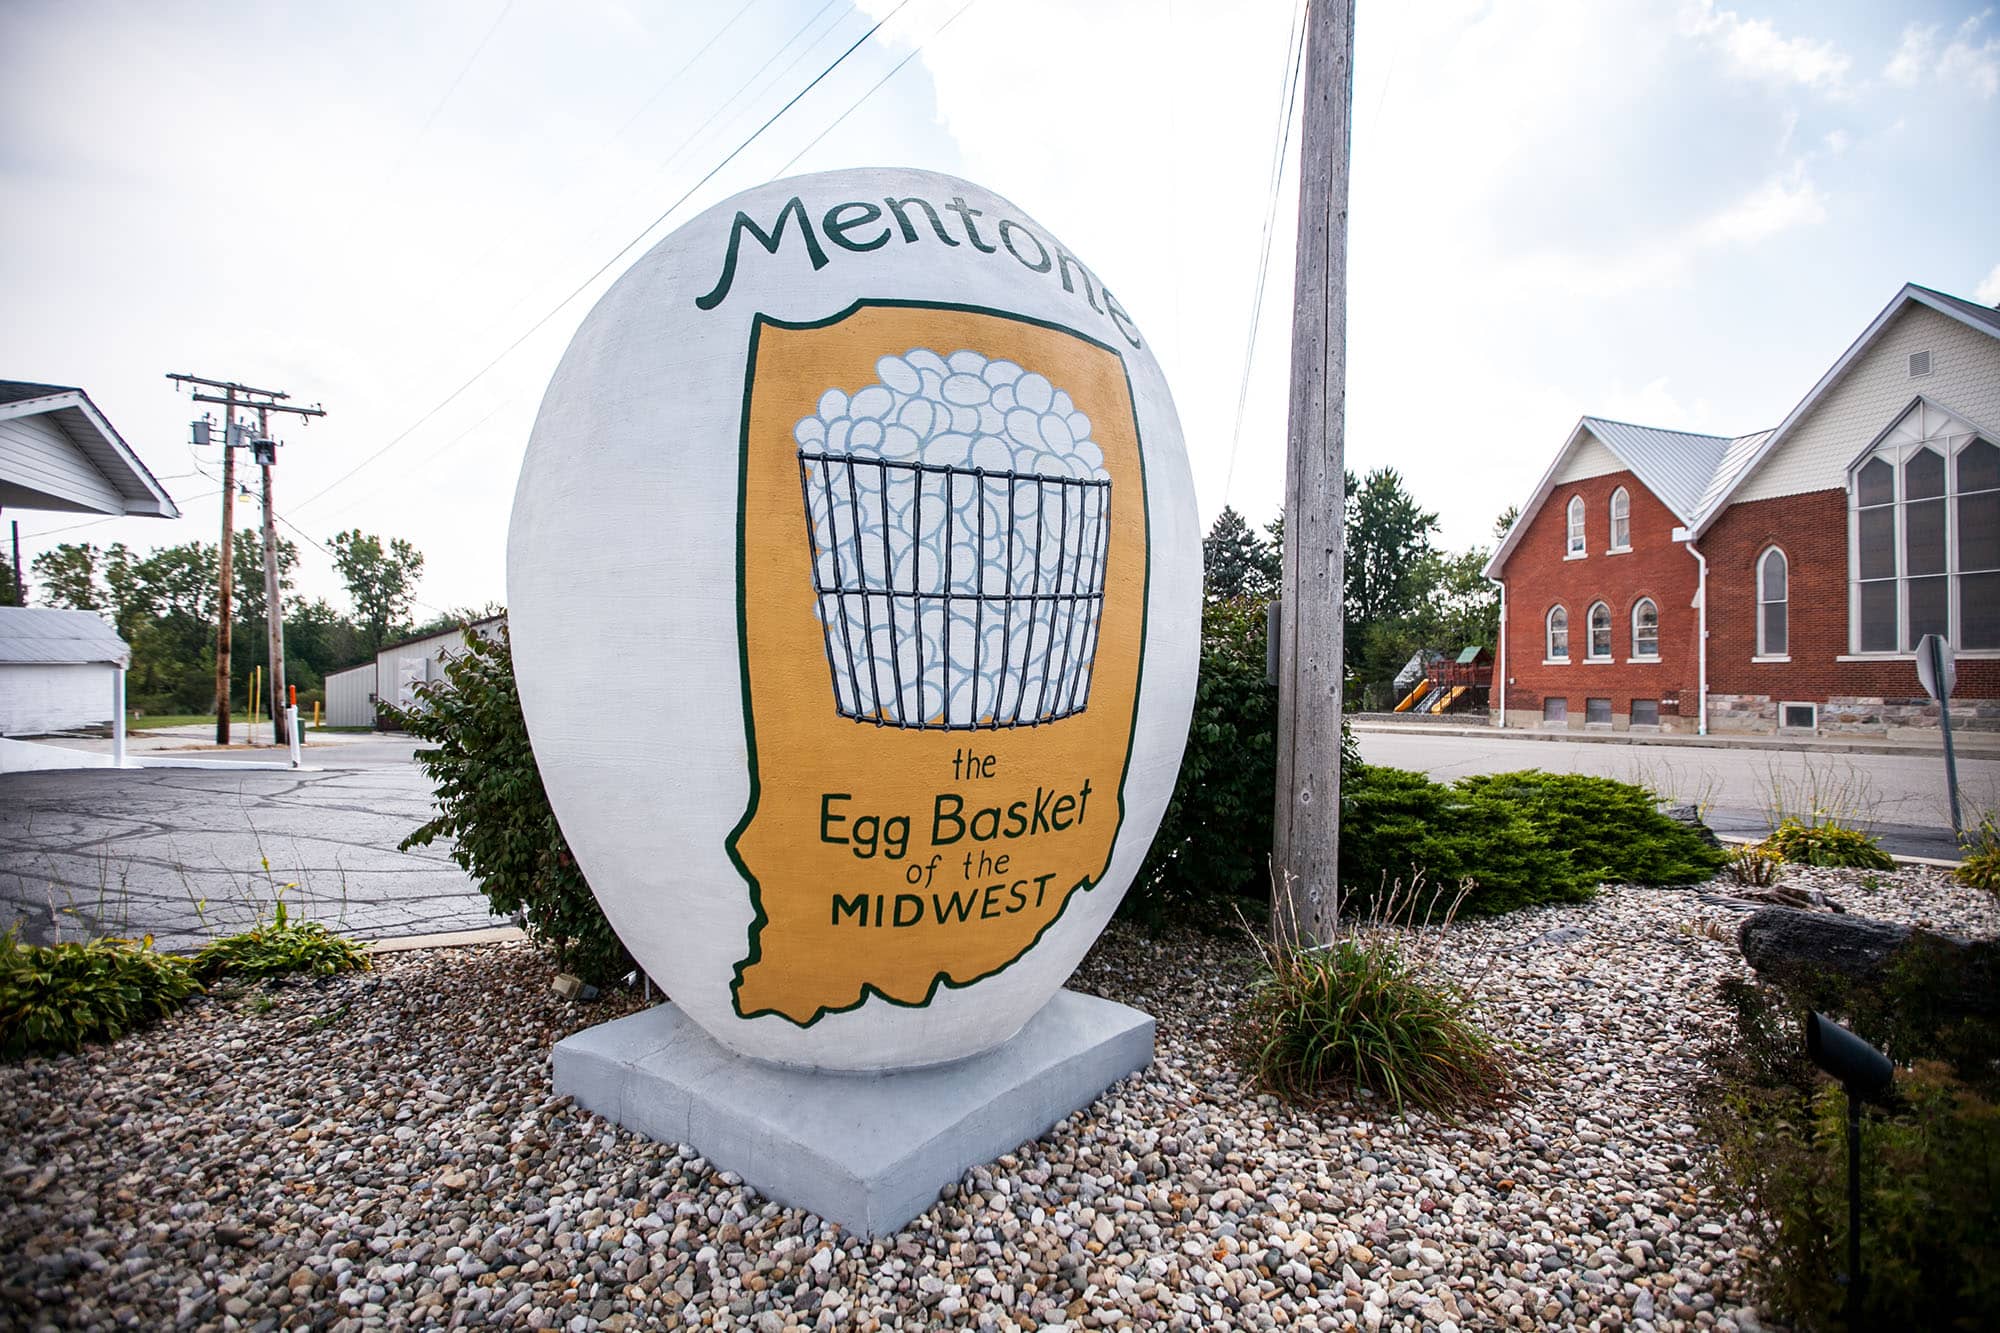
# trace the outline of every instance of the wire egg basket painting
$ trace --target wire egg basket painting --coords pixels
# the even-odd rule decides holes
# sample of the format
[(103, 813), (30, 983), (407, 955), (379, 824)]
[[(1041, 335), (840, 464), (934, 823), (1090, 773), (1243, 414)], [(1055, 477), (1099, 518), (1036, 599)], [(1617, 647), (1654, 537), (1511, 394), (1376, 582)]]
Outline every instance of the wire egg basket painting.
[(1085, 711), (1104, 596), (1111, 481), (1087, 417), (1047, 375), (964, 348), (948, 354), (916, 348), (877, 361), (878, 382), (851, 395), (831, 386), (795, 428), (817, 606), (838, 714), (875, 725), (920, 729), (1006, 728), (1047, 724)]

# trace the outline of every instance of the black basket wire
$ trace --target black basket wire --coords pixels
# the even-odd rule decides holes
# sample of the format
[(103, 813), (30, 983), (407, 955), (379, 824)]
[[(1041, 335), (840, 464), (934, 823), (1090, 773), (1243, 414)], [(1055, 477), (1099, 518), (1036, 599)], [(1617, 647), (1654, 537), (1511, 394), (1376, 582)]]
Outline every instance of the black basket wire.
[(914, 729), (994, 729), (1047, 724), (1085, 711), (1098, 639), (1108, 547), (1110, 480), (798, 451), (814, 586), (838, 713), (858, 721)]

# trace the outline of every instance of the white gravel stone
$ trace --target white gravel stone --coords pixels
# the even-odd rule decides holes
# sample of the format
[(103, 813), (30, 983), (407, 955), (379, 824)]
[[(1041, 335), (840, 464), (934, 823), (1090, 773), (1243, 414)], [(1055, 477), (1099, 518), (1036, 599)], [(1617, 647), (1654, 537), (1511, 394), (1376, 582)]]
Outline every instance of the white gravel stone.
[[(1520, 1048), (1520, 1094), (1503, 1111), (1459, 1124), (1395, 1117), (1367, 1099), (1301, 1112), (1246, 1090), (1223, 1042), (1246, 975), (1240, 942), (1184, 933), (1157, 940), (1114, 925), (1071, 982), (1158, 1015), (1158, 1060), (1038, 1141), (969, 1174), (899, 1236), (871, 1243), (762, 1199), (685, 1148), (640, 1140), (550, 1095), (548, 1049), (559, 1036), (632, 1009), (630, 995), (574, 1007), (549, 993), (549, 965), (521, 945), (394, 955), (375, 973), (207, 999), (111, 1047), (0, 1067), (0, 1328), (650, 1328), (1138, 1328), (1194, 1329), (1777, 1328), (1756, 1310), (1744, 1274), (1753, 1228), (1709, 1190), (1688, 1100), (1700, 1050), (1726, 1024), (1715, 983), (1745, 970), (1727, 936), (1742, 917), (1689, 892), (1609, 889), (1596, 901), (1455, 927), (1440, 945), (1440, 965), (1474, 994), (1480, 1020)], [(1877, 874), (1794, 872), (1853, 910), (1970, 933), (2000, 933), (1995, 903), (1924, 870)]]

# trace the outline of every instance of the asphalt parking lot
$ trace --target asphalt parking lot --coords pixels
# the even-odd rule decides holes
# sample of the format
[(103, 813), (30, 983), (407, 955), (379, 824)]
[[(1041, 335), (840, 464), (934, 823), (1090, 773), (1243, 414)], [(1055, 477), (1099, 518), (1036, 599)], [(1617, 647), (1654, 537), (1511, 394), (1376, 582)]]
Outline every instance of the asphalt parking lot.
[(161, 948), (181, 949), (252, 924), (281, 890), (288, 906), (360, 938), (376, 939), (505, 925), (440, 845), (399, 852), (396, 845), (431, 814), (430, 782), (411, 760), (415, 742), (403, 737), (367, 737), (307, 750), (308, 771), (163, 768), (128, 770), (85, 769), (0, 775), (0, 929), (17, 920), (29, 942), (150, 933)]

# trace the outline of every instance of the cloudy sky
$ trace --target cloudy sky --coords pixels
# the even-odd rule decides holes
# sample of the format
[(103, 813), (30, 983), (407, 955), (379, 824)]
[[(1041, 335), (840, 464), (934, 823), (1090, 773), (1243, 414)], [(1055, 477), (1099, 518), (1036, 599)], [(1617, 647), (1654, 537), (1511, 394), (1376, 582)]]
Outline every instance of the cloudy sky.
[[(429, 557), (421, 597), (433, 609), (502, 599), (505, 528), (516, 469), (540, 393), (574, 325), (634, 255), (705, 205), (779, 174), (865, 164), (915, 165), (967, 176), (1015, 200), (1115, 287), (1163, 359), (1184, 417), (1205, 519), (1226, 503), (1267, 519), (1281, 494), (1297, 139), (1278, 196), (1261, 325), (1237, 428), (1295, 0), (437, 0), (332, 6), (11, 0), (0, 11), (10, 76), (0, 86), (1, 377), (83, 385), (183, 505), (179, 523), (20, 513), (26, 555), (66, 539), (150, 545), (216, 537), (217, 459), (186, 444), (193, 406), (161, 376), (178, 370), (283, 389), (330, 415), (284, 433), (278, 507), (314, 539), (351, 527), (412, 539)], [(1957, 0), (1932, 4), (1553, 0), (1360, 2), (1355, 63), (1348, 444), (1350, 467), (1398, 466), (1458, 547), (1485, 540), (1496, 512), (1524, 495), (1580, 413), (1735, 435), (1775, 423), (1905, 280), (2000, 303), (2000, 14)], [(705, 185), (696, 184), (878, 20), (878, 32)], [(306, 547), (303, 591), (339, 597), (326, 557)]]

